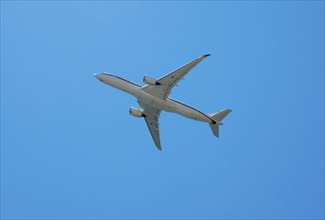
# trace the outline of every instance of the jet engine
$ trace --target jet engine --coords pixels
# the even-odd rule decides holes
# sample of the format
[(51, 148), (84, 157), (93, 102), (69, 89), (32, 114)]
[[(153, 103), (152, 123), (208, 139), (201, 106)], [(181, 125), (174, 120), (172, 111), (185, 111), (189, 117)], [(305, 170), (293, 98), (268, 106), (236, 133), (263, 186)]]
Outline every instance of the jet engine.
[(138, 108), (132, 107), (131, 107), (129, 111), (129, 115), (130, 114), (136, 117), (144, 117), (144, 115), (141, 110), (136, 109)]
[(155, 79), (151, 77), (147, 76), (144, 76), (143, 81), (145, 83), (151, 85), (160, 85), (161, 83)]

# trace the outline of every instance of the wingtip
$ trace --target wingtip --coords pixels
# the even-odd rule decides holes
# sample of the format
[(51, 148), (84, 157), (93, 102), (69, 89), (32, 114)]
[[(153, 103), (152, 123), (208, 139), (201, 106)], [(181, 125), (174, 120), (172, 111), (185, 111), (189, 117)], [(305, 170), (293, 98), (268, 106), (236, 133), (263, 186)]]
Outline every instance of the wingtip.
[(210, 56), (212, 54), (206, 54), (202, 56), (205, 57), (203, 58)]

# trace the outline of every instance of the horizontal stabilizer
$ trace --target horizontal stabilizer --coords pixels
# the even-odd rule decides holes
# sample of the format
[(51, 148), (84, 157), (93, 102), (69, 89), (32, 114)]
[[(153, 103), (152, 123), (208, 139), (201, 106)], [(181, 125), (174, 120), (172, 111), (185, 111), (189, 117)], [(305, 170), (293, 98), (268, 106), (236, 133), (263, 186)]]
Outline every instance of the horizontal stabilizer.
[(219, 125), (217, 124), (209, 124), (211, 129), (213, 133), (216, 137), (219, 137)]
[(227, 109), (223, 110), (217, 113), (210, 114), (210, 116), (213, 120), (217, 122), (221, 122), (232, 110), (230, 109)]

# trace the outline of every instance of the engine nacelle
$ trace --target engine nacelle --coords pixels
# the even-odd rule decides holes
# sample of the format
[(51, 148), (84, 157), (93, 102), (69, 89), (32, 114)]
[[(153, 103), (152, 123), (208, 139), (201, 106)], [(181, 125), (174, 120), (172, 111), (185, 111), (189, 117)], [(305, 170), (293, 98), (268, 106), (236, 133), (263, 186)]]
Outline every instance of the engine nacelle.
[(130, 114), (136, 117), (144, 117), (144, 115), (141, 110), (136, 109), (138, 108), (132, 107), (131, 107), (129, 111), (129, 115)]
[(160, 85), (161, 83), (155, 79), (151, 77), (147, 76), (144, 76), (143, 81), (145, 83), (151, 85)]

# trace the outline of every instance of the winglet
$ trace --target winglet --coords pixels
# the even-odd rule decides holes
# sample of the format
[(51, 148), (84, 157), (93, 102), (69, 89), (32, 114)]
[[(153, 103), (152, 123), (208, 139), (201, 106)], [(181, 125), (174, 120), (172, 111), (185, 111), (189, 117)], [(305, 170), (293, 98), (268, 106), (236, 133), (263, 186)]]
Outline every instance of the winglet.
[(212, 54), (204, 54), (206, 55), (201, 56), (205, 58), (206, 57), (210, 56)]

